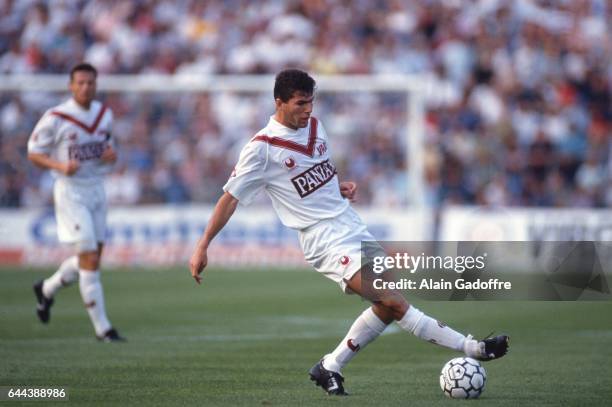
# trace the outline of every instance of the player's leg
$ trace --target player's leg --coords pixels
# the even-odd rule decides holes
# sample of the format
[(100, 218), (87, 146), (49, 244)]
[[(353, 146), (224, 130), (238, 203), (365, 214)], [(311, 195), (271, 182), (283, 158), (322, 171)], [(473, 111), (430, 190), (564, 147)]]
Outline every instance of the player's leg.
[(107, 334), (114, 331), (106, 315), (102, 286), (100, 280), (99, 266), (103, 245), (97, 243), (103, 241), (106, 232), (105, 223), (106, 209), (104, 203), (104, 193), (102, 185), (84, 188), (79, 186), (74, 186), (61, 181), (57, 181), (54, 188), (54, 199), (59, 241), (71, 244), (75, 247), (78, 260), (79, 287), (83, 300), (98, 338), (106, 338)]
[(340, 373), (342, 368), (361, 350), (380, 335), (387, 325), (395, 321), (404, 329), (423, 339), (463, 352), (466, 341), (465, 336), (439, 323), (408, 304), (400, 294), (394, 291), (388, 291), (384, 293), (378, 293), (377, 298), (373, 298), (362, 287), (361, 271), (355, 274), (347, 283), (348, 288), (373, 303), (355, 321), (344, 338), (332, 352), (324, 356), (322, 363), (323, 367), (327, 370)]
[(426, 341), (464, 353), (469, 357), (481, 360), (489, 360), (504, 356), (508, 347), (508, 337), (504, 335), (479, 341), (473, 339), (471, 335), (466, 336), (454, 330), (443, 323), (427, 315), (415, 307), (409, 304), (399, 292), (392, 290), (376, 292), (376, 298), (372, 298), (368, 290), (364, 290), (362, 283), (362, 273), (358, 272), (347, 284), (350, 289), (359, 294), (364, 298), (373, 302), (372, 310), (381, 320), (390, 323), (393, 319), (403, 329)]
[[(398, 291), (375, 292), (364, 288), (362, 280), (362, 270), (351, 269), (351, 259), (361, 258), (362, 242), (374, 240), (361, 220), (353, 210), (347, 210), (345, 214), (333, 220), (322, 223), (319, 227), (299, 234), (300, 240), (306, 259), (315, 269), (334, 281), (339, 282), (343, 289), (355, 292), (372, 303), (355, 321), (347, 334), (332, 352), (327, 355), (309, 371), (312, 380), (329, 394), (338, 395), (345, 395), (341, 370), (355, 355), (381, 334), (389, 323), (396, 321), (404, 329), (425, 340), (463, 352), (469, 356), (487, 359), (504, 356), (507, 348), (507, 337), (502, 336), (478, 342), (457, 332), (409, 305)], [(335, 242), (334, 250), (326, 249), (331, 255), (318, 255), (318, 242), (324, 240)], [(378, 246), (372, 246), (372, 250), (378, 250)], [(336, 253), (344, 253), (339, 259)]]
[(53, 298), (57, 291), (62, 288), (70, 285), (75, 282), (78, 278), (79, 265), (78, 264), (78, 256), (71, 256), (62, 262), (62, 263), (56, 272), (50, 277), (44, 280), (43, 283), (42, 290), (45, 297), (49, 298)]
[[(88, 216), (87, 210), (82, 204), (74, 201), (69, 187), (63, 181), (55, 181), (53, 193), (58, 236), (60, 242), (67, 243), (72, 243), (78, 240), (82, 234), (79, 219), (84, 216)], [(77, 256), (71, 256), (63, 262), (55, 273), (49, 279), (37, 281), (33, 287), (37, 302), (37, 314), (42, 323), (48, 323), (50, 316), (50, 309), (53, 304), (55, 293), (63, 286), (69, 285), (78, 278), (78, 260)]]
[[(394, 319), (388, 308), (371, 306), (367, 308), (358, 316), (349, 329), (346, 335), (332, 352), (324, 356), (322, 362), (323, 367), (328, 370), (340, 373), (342, 368), (360, 351), (364, 349), (368, 344), (377, 338)], [(347, 284), (348, 288), (359, 294), (361, 293), (353, 288), (361, 287), (360, 278), (360, 272), (357, 272)]]
[(78, 279), (78, 275), (79, 269), (77, 256), (71, 256), (64, 261), (53, 275), (46, 279), (37, 281), (33, 287), (37, 300), (37, 314), (41, 322), (46, 323), (50, 320), (50, 309), (53, 303), (53, 298), (59, 289), (70, 285)]
[(81, 296), (95, 330), (97, 337), (102, 337), (105, 333), (111, 329), (111, 325), (106, 315), (102, 285), (100, 280), (99, 263), (99, 251), (95, 248), (83, 242), (79, 256), (79, 285)]
[(98, 339), (107, 342), (121, 341), (124, 340), (112, 326), (107, 316), (105, 306), (105, 300), (101, 278), (100, 268), (102, 255), (104, 247), (104, 240), (106, 232), (106, 208), (102, 189), (95, 190), (97, 200), (95, 206), (90, 212), (92, 231), (88, 239), (83, 242), (83, 247), (79, 254), (80, 280), (80, 289), (82, 298), (95, 330)]
[[(387, 308), (376, 309), (373, 307), (368, 307), (358, 316), (349, 329), (346, 335), (332, 352), (324, 356), (316, 365), (312, 367), (309, 373), (311, 378), (316, 384), (324, 389), (329, 395), (347, 395), (343, 387), (344, 378), (341, 373), (341, 369), (352, 360), (353, 357), (370, 343), (376, 339), (394, 319)], [(357, 272), (343, 287), (345, 290), (354, 287), (361, 286), (360, 279), (360, 272)], [(359, 294), (359, 290), (352, 290)]]
[(118, 341), (123, 340), (112, 326), (106, 314), (104, 293), (100, 278), (100, 260), (103, 248), (103, 244), (99, 242), (96, 250), (90, 250), (90, 247), (86, 247), (79, 255), (79, 284), (81, 296), (95, 330), (97, 338), (104, 341)]

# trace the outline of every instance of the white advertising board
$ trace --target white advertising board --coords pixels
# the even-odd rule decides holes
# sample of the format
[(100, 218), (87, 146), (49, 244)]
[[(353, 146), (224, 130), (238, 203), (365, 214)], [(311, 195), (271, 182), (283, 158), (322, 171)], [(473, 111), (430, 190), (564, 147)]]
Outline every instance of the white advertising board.
[[(108, 231), (103, 264), (114, 266), (147, 265), (161, 266), (182, 264), (186, 266), (196, 241), (204, 229), (212, 211), (211, 206), (163, 206), (112, 208), (108, 215)], [(209, 253), (209, 262), (214, 265), (225, 266), (262, 266), (297, 267), (306, 266), (298, 242), (296, 232), (283, 226), (271, 209), (255, 209), (240, 206), (230, 221), (214, 241)], [(70, 248), (57, 243), (55, 220), (52, 209), (31, 210), (0, 210), (0, 263), (16, 265), (55, 265), (72, 253)], [(432, 216), (430, 211), (357, 209), (373, 234), (379, 240), (431, 240)]]
[(612, 241), (612, 210), (578, 209), (501, 208), (492, 209), (473, 207), (452, 207), (445, 209), (442, 213), (438, 239), (444, 241)]

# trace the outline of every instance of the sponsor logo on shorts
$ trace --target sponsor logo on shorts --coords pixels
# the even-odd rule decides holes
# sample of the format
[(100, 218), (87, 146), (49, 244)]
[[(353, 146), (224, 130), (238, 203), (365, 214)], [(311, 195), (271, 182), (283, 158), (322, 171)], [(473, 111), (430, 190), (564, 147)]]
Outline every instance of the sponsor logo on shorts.
[(345, 255), (340, 258), (339, 261), (341, 265), (345, 266), (349, 264), (351, 260), (350, 257)]
[(316, 164), (310, 168), (291, 179), (291, 181), (301, 198), (303, 198), (311, 194), (331, 180), (337, 172), (333, 164), (329, 162), (329, 159)]

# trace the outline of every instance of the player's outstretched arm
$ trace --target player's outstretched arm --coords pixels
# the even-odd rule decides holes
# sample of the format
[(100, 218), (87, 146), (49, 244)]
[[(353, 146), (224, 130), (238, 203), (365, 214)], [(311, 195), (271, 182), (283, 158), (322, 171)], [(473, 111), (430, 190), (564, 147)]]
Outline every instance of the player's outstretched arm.
[(190, 260), (190, 270), (192, 276), (199, 285), (202, 278), (200, 274), (207, 265), (207, 250), (210, 243), (213, 239), (229, 220), (233, 214), (239, 201), (229, 193), (225, 192), (218, 201), (212, 215), (202, 236), (199, 240)]
[(70, 176), (74, 174), (78, 170), (79, 166), (79, 162), (75, 160), (71, 160), (67, 162), (61, 162), (53, 159), (46, 154), (38, 153), (28, 153), (28, 159), (33, 163), (39, 167), (45, 169), (50, 169), (55, 170), (65, 175)]

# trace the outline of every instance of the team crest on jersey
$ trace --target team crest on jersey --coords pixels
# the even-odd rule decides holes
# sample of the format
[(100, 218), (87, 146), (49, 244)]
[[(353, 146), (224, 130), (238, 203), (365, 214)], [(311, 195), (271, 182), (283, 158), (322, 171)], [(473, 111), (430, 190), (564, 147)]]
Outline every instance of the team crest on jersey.
[(71, 141), (76, 141), (78, 136), (77, 137), (77, 133), (73, 132), (68, 135), (68, 139)]
[(343, 255), (339, 260), (339, 261), (342, 266), (346, 266), (350, 263), (351, 259), (349, 256)]
[(323, 142), (316, 147), (320, 157), (321, 156), (327, 151), (327, 146), (326, 142)]
[(292, 170), (296, 167), (296, 163), (295, 159), (291, 156), (289, 156), (283, 162), (286, 168), (291, 171)]

